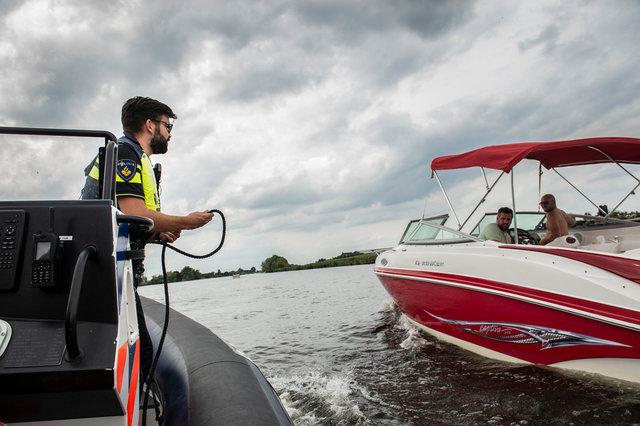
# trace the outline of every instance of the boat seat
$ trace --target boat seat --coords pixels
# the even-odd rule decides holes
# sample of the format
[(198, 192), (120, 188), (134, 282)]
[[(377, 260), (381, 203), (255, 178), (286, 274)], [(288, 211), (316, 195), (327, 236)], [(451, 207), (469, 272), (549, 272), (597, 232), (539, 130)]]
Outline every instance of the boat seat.
[(579, 247), (585, 250), (602, 252), (607, 253), (621, 253), (620, 245), (619, 243), (609, 242), (610, 243), (604, 243), (599, 244), (597, 243), (589, 244)]
[(636, 249), (629, 250), (624, 252), (624, 256), (635, 259), (640, 259), (640, 248), (636, 248)]
[(584, 250), (594, 251), (608, 253), (621, 253), (622, 251), (620, 242), (610, 240), (606, 240), (604, 236), (599, 235), (589, 244), (583, 244), (580, 248)]

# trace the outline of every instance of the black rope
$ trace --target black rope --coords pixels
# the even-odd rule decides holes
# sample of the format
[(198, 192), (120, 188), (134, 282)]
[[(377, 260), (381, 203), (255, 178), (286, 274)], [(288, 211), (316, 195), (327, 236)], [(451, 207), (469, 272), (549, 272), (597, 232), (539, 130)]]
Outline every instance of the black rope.
[(202, 259), (210, 257), (218, 252), (222, 247), (224, 243), (226, 235), (226, 220), (224, 214), (220, 210), (214, 209), (209, 211), (220, 215), (222, 222), (222, 233), (221, 240), (219, 244), (216, 249), (209, 253), (201, 255), (195, 255), (182, 250), (169, 244), (165, 241), (149, 241), (149, 243), (162, 245), (183, 255), (191, 258), (198, 259)]
[[(146, 388), (143, 406), (142, 420), (141, 424), (146, 426), (146, 415), (151, 384), (153, 383), (155, 371), (167, 333), (169, 320), (170, 309), (168, 283), (166, 267), (166, 249), (169, 248), (187, 257), (198, 259), (202, 259), (210, 257), (217, 253), (222, 247), (224, 243), (226, 235), (226, 220), (223, 213), (220, 210), (214, 209), (209, 212), (217, 213), (221, 217), (222, 223), (222, 233), (220, 243), (214, 250), (209, 253), (201, 255), (195, 255), (177, 248), (164, 241), (149, 241), (149, 243), (162, 245), (161, 259), (165, 301), (165, 316), (163, 328), (161, 336), (155, 356), (148, 376), (145, 382)], [(158, 414), (158, 407), (156, 407), (156, 419), (161, 426), (164, 419)]]
[[(155, 356), (148, 376), (145, 382), (146, 388), (143, 406), (142, 425), (146, 425), (146, 416), (151, 385), (154, 377), (155, 371), (167, 332), (168, 328), (170, 309), (168, 285), (166, 270), (166, 264), (165, 260), (167, 243), (163, 242), (161, 258), (164, 286), (165, 304), (165, 316), (163, 328), (157, 351)], [(159, 425), (162, 425), (163, 421), (159, 414), (159, 410), (156, 406), (156, 419)]]

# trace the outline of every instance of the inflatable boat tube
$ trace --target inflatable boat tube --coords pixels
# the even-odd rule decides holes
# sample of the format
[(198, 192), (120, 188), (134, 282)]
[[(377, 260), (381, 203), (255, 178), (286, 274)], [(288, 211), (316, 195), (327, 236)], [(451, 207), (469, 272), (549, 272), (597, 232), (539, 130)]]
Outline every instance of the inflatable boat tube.
[[(293, 425), (273, 388), (253, 362), (239, 353), (208, 329), (195, 321), (171, 309), (168, 330), (154, 376), (163, 396), (165, 406), (164, 419), (166, 425), (182, 424), (201, 425)], [(151, 299), (140, 297), (142, 303), (148, 330), (154, 343), (154, 352), (161, 337), (165, 313), (165, 306)]]

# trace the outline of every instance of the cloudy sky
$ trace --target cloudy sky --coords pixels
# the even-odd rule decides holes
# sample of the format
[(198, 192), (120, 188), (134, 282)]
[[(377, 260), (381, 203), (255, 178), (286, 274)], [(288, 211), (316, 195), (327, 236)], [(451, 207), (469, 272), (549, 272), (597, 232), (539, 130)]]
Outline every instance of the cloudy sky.
[[(492, 144), (599, 136), (640, 136), (640, 26), (640, 3), (632, 1), (476, 1), (282, 0), (194, 1), (0, 0), (0, 121), (1, 125), (101, 129), (120, 135), (119, 113), (124, 100), (136, 95), (150, 96), (169, 104), (178, 115), (168, 155), (151, 157), (163, 165), (163, 211), (177, 215), (212, 207), (224, 211), (228, 224), (227, 243), (219, 255), (207, 261), (194, 261), (170, 253), (167, 268), (176, 270), (187, 264), (203, 271), (258, 267), (264, 259), (276, 253), (299, 265), (346, 251), (393, 246), (410, 218), (447, 211), (436, 183), (428, 177), (429, 164), (432, 158)], [(1, 199), (76, 197), (83, 182), (82, 170), (100, 143), (18, 143), (2, 137), (0, 192)], [(198, 231), (185, 232), (177, 246), (200, 254), (214, 248), (219, 237), (219, 225), (212, 224)], [(522, 202), (523, 208), (536, 209), (538, 187)], [(147, 260), (147, 271), (158, 273), (159, 261)], [(65, 177), (56, 184), (42, 176)], [(626, 209), (638, 209), (637, 200), (631, 200)], [(470, 190), (457, 188), (465, 198)], [(148, 250), (152, 260), (159, 252)]]

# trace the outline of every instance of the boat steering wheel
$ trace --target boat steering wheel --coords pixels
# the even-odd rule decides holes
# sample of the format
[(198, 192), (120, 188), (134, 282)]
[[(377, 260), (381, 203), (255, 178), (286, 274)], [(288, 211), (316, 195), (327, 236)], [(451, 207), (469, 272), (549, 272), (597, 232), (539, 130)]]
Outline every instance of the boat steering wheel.
[[(539, 245), (540, 237), (537, 233), (530, 233), (527, 231), (522, 229), (518, 229), (518, 244), (529, 245)], [(514, 232), (513, 228), (509, 229), (509, 233), (514, 241)]]

